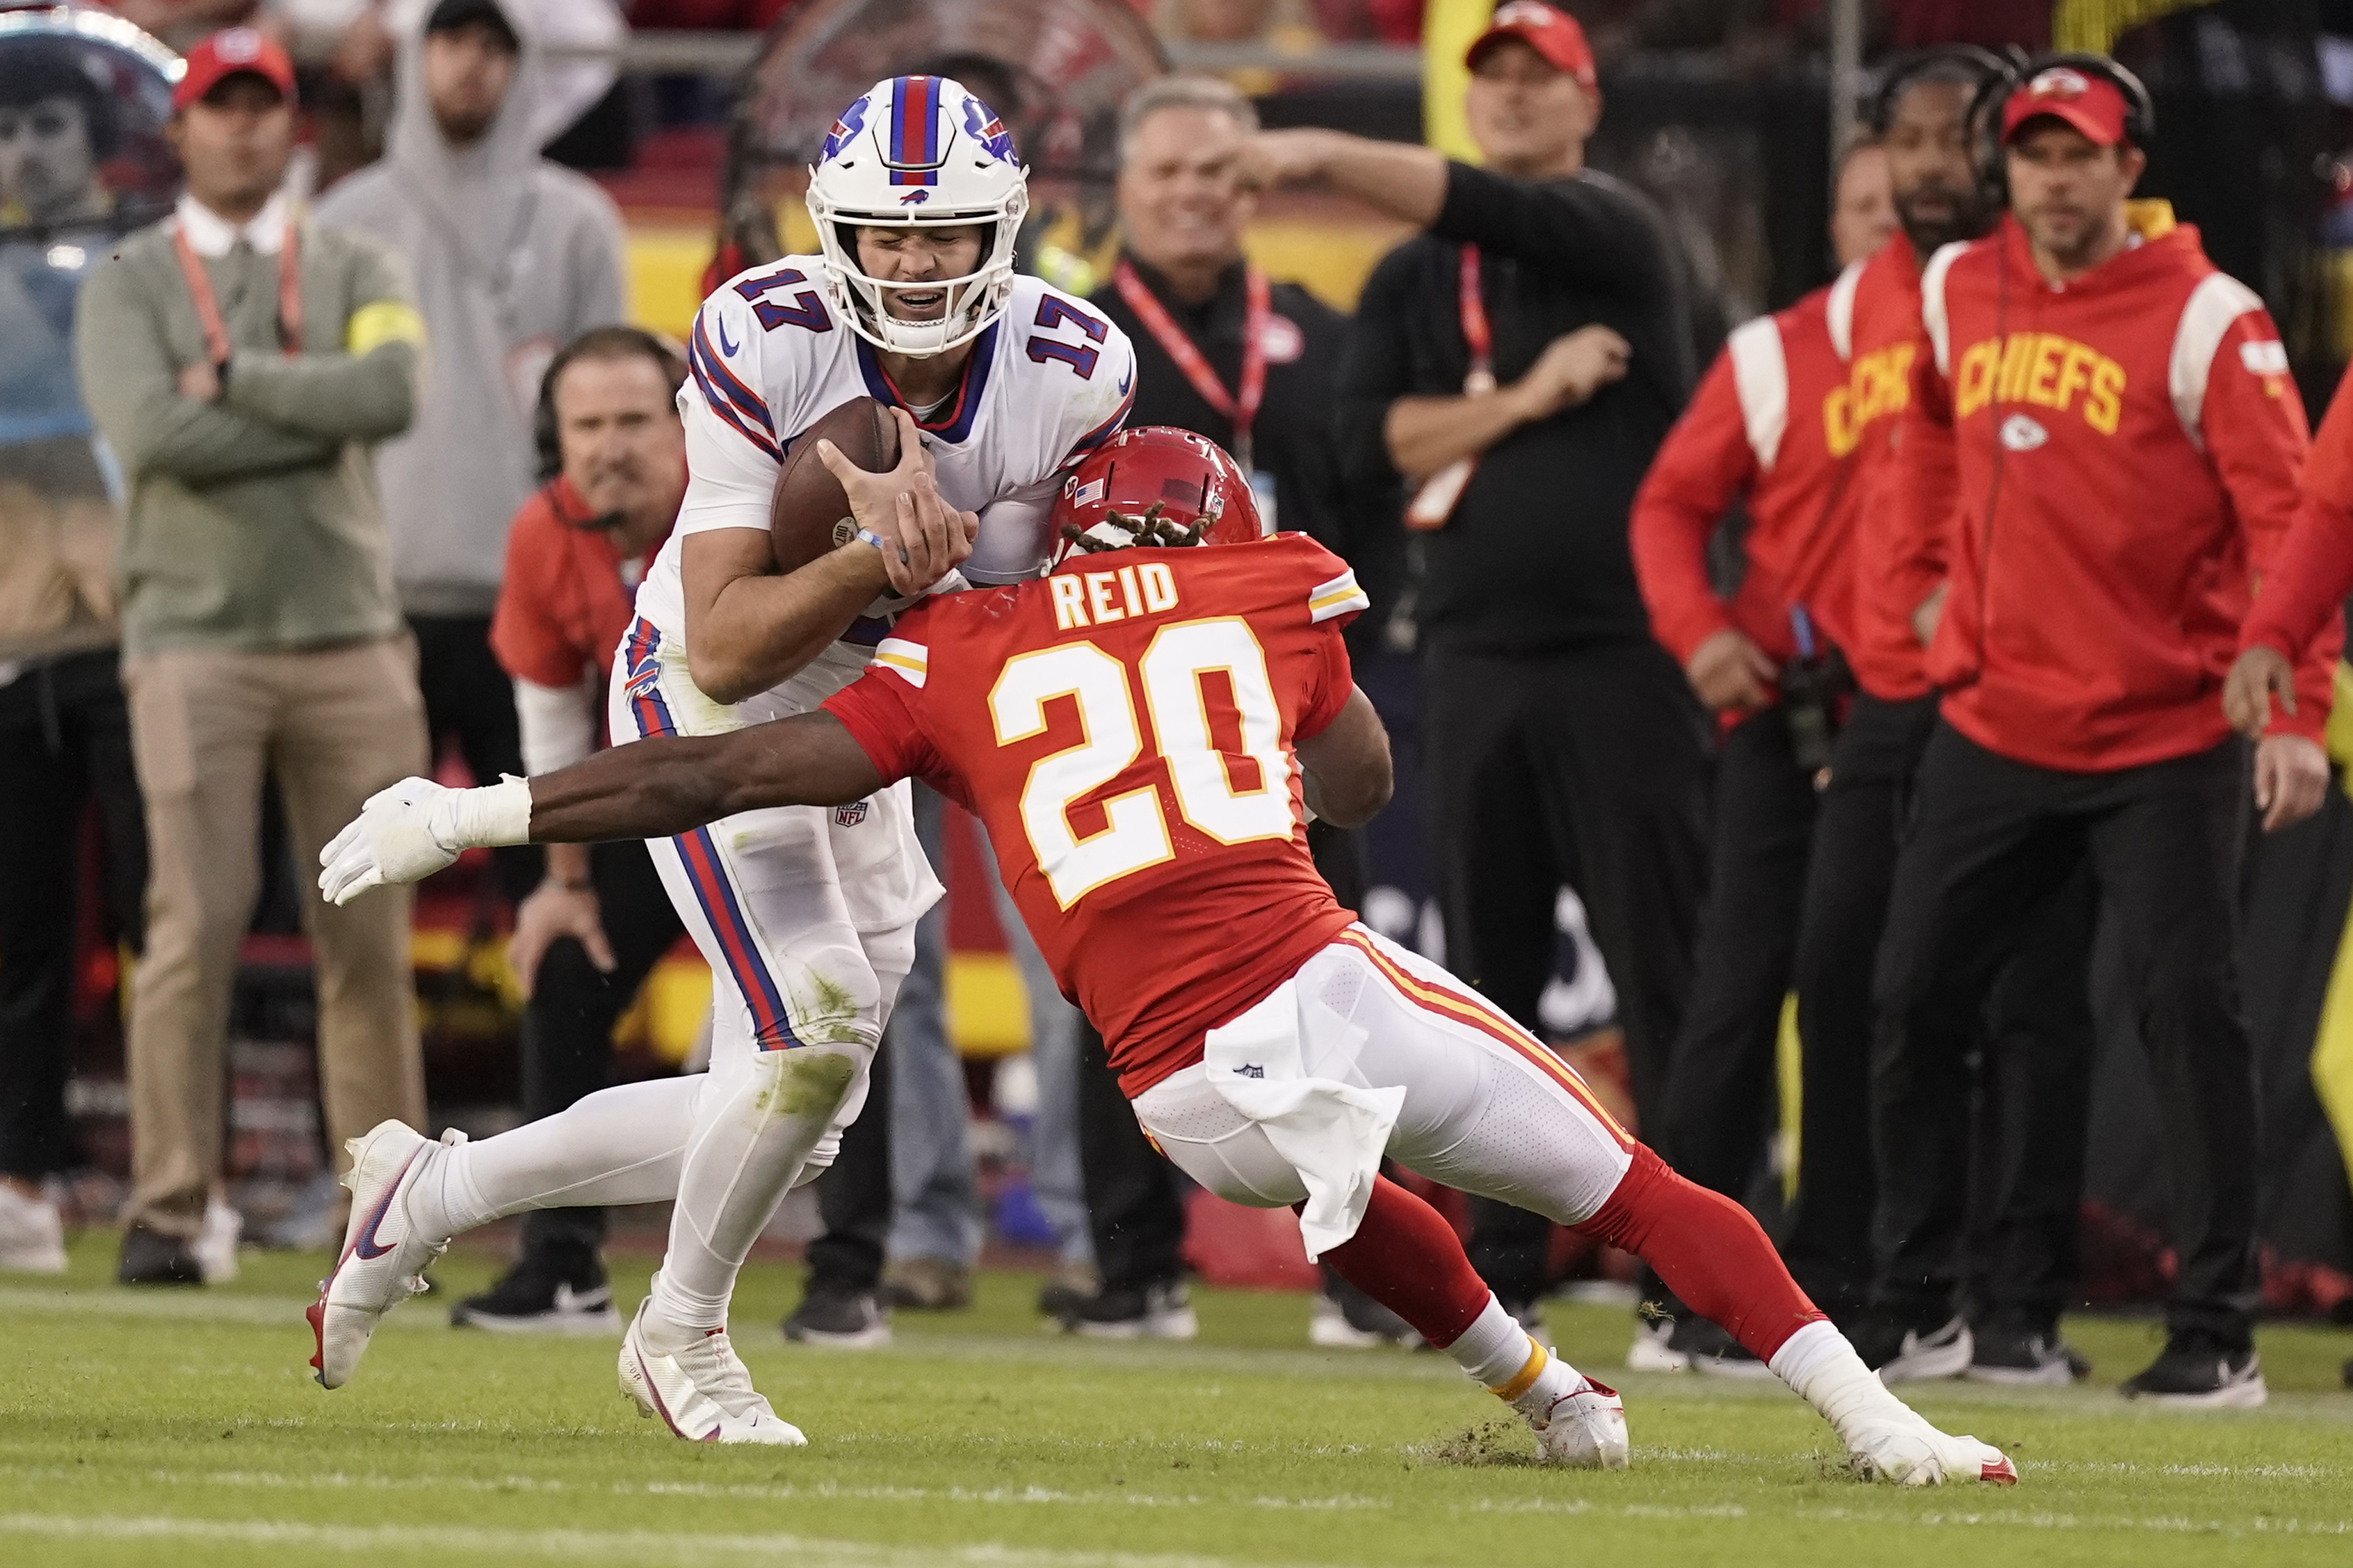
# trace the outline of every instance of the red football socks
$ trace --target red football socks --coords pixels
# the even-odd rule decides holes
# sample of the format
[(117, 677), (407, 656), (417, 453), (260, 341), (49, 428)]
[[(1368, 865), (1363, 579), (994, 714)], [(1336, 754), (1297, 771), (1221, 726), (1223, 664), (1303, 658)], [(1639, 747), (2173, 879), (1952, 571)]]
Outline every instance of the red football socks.
[(1450, 1345), (1478, 1318), (1489, 1300), (1489, 1289), (1473, 1270), (1451, 1226), (1425, 1201), (1378, 1175), (1362, 1223), (1349, 1241), (1321, 1255), (1341, 1277), (1405, 1321), (1433, 1346), (1442, 1349)]
[(1631, 1165), (1601, 1209), (1577, 1230), (1641, 1257), (1687, 1307), (1719, 1324), (1759, 1361), (1767, 1361), (1799, 1329), (1826, 1317), (1799, 1289), (1754, 1218), (1740, 1205), (1678, 1176), (1647, 1147), (1636, 1145)]

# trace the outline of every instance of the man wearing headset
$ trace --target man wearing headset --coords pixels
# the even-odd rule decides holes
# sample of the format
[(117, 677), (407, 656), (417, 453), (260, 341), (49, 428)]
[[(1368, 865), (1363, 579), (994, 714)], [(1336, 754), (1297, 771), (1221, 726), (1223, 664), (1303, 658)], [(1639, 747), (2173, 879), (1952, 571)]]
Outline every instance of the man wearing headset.
[[(2099, 56), (2036, 60), (1985, 116), (2007, 175), (2009, 213), (1988, 237), (1937, 251), (1920, 279), (1929, 353), (1914, 365), (1897, 493), (1946, 543), (1945, 585), (1921, 607), (1941, 708), (1920, 766), (1878, 973), (1873, 1131), (1879, 1170), (1874, 1304), (1888, 1333), (1947, 1320), (1968, 1160), (1968, 1053), (1989, 980), (2031, 934), (2031, 918), (2086, 867), (2115, 924), (2135, 1010), (2154, 1056), (2176, 1198), (2171, 1237), (2180, 1263), (2162, 1354), (2123, 1386), (2126, 1394), (2191, 1405), (2255, 1405), (2266, 1394), (2251, 1332), (2256, 1294), (2254, 1078), (2237, 978), (2235, 900), (2249, 754), (2213, 700), (2235, 651), (2255, 576), (2274, 561), (2293, 516), (2307, 429), (2277, 331), (2254, 292), (2218, 271), (2162, 203), (2130, 203), (2155, 119), (2138, 80)], [(2255, 792), (2268, 830), (2309, 815), (2327, 784), (2318, 733), (2337, 639), (2322, 638), (2298, 670), (2299, 712), (2274, 719), (2253, 752)]]
[(1984, 1121), (1991, 1180), (1971, 1248), (1968, 1310), (1875, 1333), (1861, 1319), (1869, 1294), (1875, 1179), (1872, 1148), (1852, 1131), (1868, 1124), (1873, 1013), (1871, 963), (1884, 932), (1905, 805), (1937, 710), (1914, 613), (1942, 579), (1945, 553), (1937, 531), (1911, 528), (1885, 494), (1901, 469), (1897, 437), (1915, 366), (1932, 353), (1921, 315), (1921, 271), (1942, 247), (1985, 235), (1996, 217), (1993, 195), (1979, 178), (1971, 135), (1971, 103), (2008, 67), (1990, 52), (1963, 45), (1923, 51), (1892, 66), (1873, 107), (1872, 128), (1886, 156), (1901, 233), (1845, 278), (1851, 335), (1845, 409), (1854, 445), (1847, 487), (1852, 603), (1843, 647), (1855, 684), (1821, 787), (1792, 971), (1803, 1068), (1798, 1186), (1779, 1243), (1792, 1271), (1817, 1300), (1863, 1335), (1863, 1353), (1890, 1383), (1958, 1375), (2003, 1384), (2069, 1384), (2089, 1368), (2059, 1337), (2058, 1318), (2076, 1282), (2075, 1245), (2092, 1034), (2086, 975), (2092, 910), (2087, 877), (2053, 900), (1980, 1010), (1987, 1102), (2006, 1109)]

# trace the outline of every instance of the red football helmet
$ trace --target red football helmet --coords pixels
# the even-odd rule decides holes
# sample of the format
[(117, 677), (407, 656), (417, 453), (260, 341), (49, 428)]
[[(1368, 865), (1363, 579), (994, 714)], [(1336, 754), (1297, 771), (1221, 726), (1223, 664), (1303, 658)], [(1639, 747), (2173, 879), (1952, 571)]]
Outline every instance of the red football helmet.
[(1055, 545), (1049, 565), (1058, 565), (1073, 552), (1176, 541), (1145, 536), (1111, 521), (1113, 514), (1138, 523), (1156, 507), (1155, 521), (1180, 533), (1204, 522), (1199, 543), (1247, 542), (1265, 536), (1247, 478), (1223, 448), (1196, 434), (1168, 426), (1141, 426), (1122, 431), (1090, 455), (1067, 477), (1050, 517)]

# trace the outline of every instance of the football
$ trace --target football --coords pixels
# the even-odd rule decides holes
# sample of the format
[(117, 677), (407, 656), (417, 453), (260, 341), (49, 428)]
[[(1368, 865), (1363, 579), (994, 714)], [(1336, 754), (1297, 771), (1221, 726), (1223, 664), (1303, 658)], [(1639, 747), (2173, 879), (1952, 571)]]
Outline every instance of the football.
[(888, 471), (899, 460), (899, 432), (889, 406), (871, 397), (852, 398), (828, 412), (796, 440), (777, 476), (772, 496), (770, 527), (772, 545), (780, 573), (789, 573), (852, 540), (857, 530), (843, 487), (817, 455), (819, 439), (830, 440), (848, 459), (870, 471)]

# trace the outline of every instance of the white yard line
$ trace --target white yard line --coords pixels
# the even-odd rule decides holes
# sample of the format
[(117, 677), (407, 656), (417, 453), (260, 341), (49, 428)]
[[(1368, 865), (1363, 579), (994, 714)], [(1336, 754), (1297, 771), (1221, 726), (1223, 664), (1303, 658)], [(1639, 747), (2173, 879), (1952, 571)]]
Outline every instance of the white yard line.
[[(12, 1536), (76, 1540), (211, 1542), (342, 1553), (400, 1551), (458, 1553), (503, 1561), (522, 1557), (702, 1568), (715, 1558), (744, 1558), (765, 1563), (797, 1560), (855, 1568), (927, 1568), (935, 1564), (971, 1564), (977, 1568), (1241, 1568), (1234, 1560), (1201, 1555), (1034, 1549), (997, 1543), (901, 1546), (792, 1535), (576, 1530), (517, 1530), (459, 1526), (325, 1525), (260, 1521), (219, 1521), (164, 1516), (0, 1514), (0, 1541)], [(1250, 1568), (1312, 1568), (1306, 1564), (1251, 1563)]]

